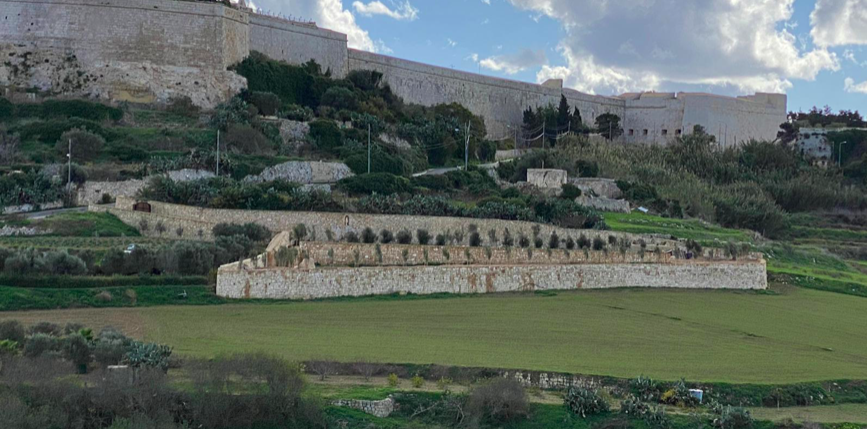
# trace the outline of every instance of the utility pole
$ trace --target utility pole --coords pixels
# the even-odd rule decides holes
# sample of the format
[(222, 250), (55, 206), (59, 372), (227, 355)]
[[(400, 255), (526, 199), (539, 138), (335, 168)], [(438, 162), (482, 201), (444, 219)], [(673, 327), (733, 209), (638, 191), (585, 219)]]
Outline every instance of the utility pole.
[(368, 124), (368, 164), (367, 173), (370, 174), (371, 172), (371, 124)]
[(840, 143), (838, 149), (838, 166), (842, 167), (842, 146), (848, 143), (847, 141), (844, 141)]
[(216, 174), (217, 178), (219, 176), (220, 162), (220, 131), (218, 128), (217, 132), (216, 149)]
[(67, 190), (71, 190), (71, 180), (72, 170), (71, 166), (72, 152), (72, 139), (70, 138), (68, 142), (68, 155), (67, 153), (68, 159), (68, 171)]
[(467, 135), (465, 145), (465, 171), (469, 170), (468, 169), (468, 157), (469, 145), (470, 135), (471, 125), (471, 121), (468, 121), (467, 131)]

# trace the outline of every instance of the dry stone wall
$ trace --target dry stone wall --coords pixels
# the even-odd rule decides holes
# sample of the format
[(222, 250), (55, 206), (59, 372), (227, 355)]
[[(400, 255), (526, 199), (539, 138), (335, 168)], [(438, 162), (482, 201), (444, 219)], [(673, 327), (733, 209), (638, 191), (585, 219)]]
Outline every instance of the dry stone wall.
[(588, 249), (572, 249), (500, 248), (453, 246), (434, 246), (387, 244), (370, 244), (302, 242), (299, 250), (321, 267), (345, 266), (413, 266), (436, 265), (526, 265), (632, 263), (653, 263), (674, 262), (674, 257), (669, 253), (641, 252), (639, 246), (622, 251), (615, 249), (596, 251)]
[(674, 263), (657, 263), (556, 265), (474, 266), (438, 266), (329, 268), (309, 270), (283, 269), (239, 269), (237, 264), (221, 267), (218, 272), (217, 295), (230, 298), (285, 299), (303, 300), (351, 296), (355, 297), (404, 293), (423, 295), (440, 293), (473, 294), (554, 290), (600, 289), (623, 287), (698, 289), (763, 289), (767, 287), (765, 260), (716, 262), (687, 261)]
[(335, 183), (344, 178), (355, 176), (345, 163), (327, 162), (301, 161), (290, 161), (267, 168), (257, 175), (245, 177), (244, 181), (251, 182), (268, 182), (280, 179), (302, 184), (322, 184)]
[[(439, 234), (449, 235), (453, 245), (469, 245), (470, 230), (474, 226), (479, 232), (482, 245), (499, 247), (507, 229), (516, 242), (522, 233), (532, 240), (535, 230), (546, 245), (552, 233), (556, 232), (560, 239), (565, 240), (571, 236), (575, 241), (582, 235), (591, 240), (598, 237), (607, 243), (610, 237), (620, 240), (625, 239), (633, 242), (643, 239), (650, 250), (658, 246), (663, 250), (668, 250), (676, 246), (676, 241), (664, 236), (638, 235), (618, 232), (561, 228), (551, 225), (519, 221), (423, 216), (381, 215), (342, 213), (272, 211), (211, 209), (154, 202), (150, 202), (152, 209), (151, 213), (133, 212), (132, 207), (136, 200), (128, 198), (118, 198), (115, 207), (109, 211), (131, 226), (138, 227), (143, 220), (152, 226), (161, 221), (170, 230), (175, 230), (179, 227), (183, 228), (185, 239), (210, 239), (213, 226), (222, 223), (254, 223), (267, 227), (273, 232), (290, 231), (299, 224), (304, 224), (308, 231), (308, 238), (313, 241), (344, 241), (350, 232), (360, 235), (364, 229), (370, 227), (376, 234), (386, 229), (395, 235), (404, 230), (412, 234), (414, 243), (418, 243), (416, 236), (418, 230), (426, 230), (432, 238)], [(488, 233), (493, 230), (498, 239), (497, 245), (489, 242)], [(142, 232), (150, 236), (158, 234), (152, 230)]]
[(390, 396), (383, 400), (337, 400), (332, 402), (332, 405), (340, 407), (346, 407), (358, 410), (371, 415), (382, 418), (388, 417), (394, 410), (395, 406), (395, 400)]

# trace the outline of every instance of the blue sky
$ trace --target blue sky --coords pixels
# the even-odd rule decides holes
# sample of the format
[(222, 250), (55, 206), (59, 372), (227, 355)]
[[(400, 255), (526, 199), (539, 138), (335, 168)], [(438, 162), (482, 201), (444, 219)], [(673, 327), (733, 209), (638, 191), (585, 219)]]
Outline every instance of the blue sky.
[(708, 92), (729, 95), (749, 94), (756, 91), (785, 92), (789, 95), (789, 110), (809, 109), (813, 105), (867, 112), (867, 12), (867, 0), (364, 0), (259, 0), (257, 7), (316, 20), (320, 26), (347, 33), (353, 47), (436, 65), (522, 81), (540, 82), (548, 78), (563, 78), (568, 86), (586, 92), (608, 95), (640, 90)]

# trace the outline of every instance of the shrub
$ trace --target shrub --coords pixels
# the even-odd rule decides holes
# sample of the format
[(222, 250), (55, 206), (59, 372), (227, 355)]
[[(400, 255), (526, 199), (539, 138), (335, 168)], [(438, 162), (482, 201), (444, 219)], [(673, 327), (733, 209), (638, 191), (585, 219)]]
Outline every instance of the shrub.
[(522, 248), (528, 248), (530, 245), (530, 240), (523, 232), (519, 234), (519, 246)]
[(388, 230), (384, 229), (380, 232), (380, 242), (384, 244), (388, 244), (393, 242), (394, 240), (394, 236), (392, 232)]
[(375, 234), (371, 228), (367, 227), (365, 228), (364, 228), (361, 234), (361, 239), (363, 243), (371, 244), (376, 242), (377, 238), (376, 234)]
[(412, 189), (408, 180), (405, 178), (386, 173), (372, 173), (344, 178), (338, 182), (338, 188), (350, 194), (357, 195), (364, 195), (375, 194), (387, 195), (410, 192)]
[(682, 379), (675, 383), (674, 387), (663, 393), (660, 399), (662, 402), (673, 405), (684, 407), (693, 407), (698, 405), (698, 399), (691, 394), (684, 380)]
[(534, 245), (536, 249), (540, 249), (543, 247), (544, 243), (542, 239), (542, 238), (537, 236), (537, 237), (534, 238)]
[(552, 233), (549, 239), (549, 248), (552, 249), (559, 249), (560, 245), (560, 239), (556, 232), (552, 232)]
[(469, 245), (472, 247), (479, 247), (481, 244), (481, 237), (480, 235), (477, 231), (473, 231), (469, 236)]
[(511, 423), (527, 418), (530, 410), (529, 399), (524, 389), (518, 381), (510, 378), (497, 378), (471, 390), (468, 396), (466, 410), (469, 417), (474, 422), (498, 426)]
[(337, 124), (329, 120), (317, 120), (310, 123), (310, 129), (309, 136), (318, 149), (329, 152), (333, 152), (342, 145), (342, 134)]
[(575, 249), (576, 244), (574, 240), (571, 236), (568, 236), (565, 245), (566, 245), (566, 249), (571, 250)]
[(507, 227), (504, 231), (502, 243), (504, 247), (512, 247), (514, 244), (514, 240), (508, 228)]
[(425, 382), (424, 378), (417, 374), (416, 375), (412, 377), (411, 382), (413, 387), (417, 389), (419, 389), (423, 387)]
[(261, 131), (246, 124), (230, 124), (227, 130), (221, 139), (221, 143), (230, 151), (237, 153), (249, 155), (265, 155), (273, 153), (274, 145)]
[[(399, 176), (407, 175), (411, 170), (412, 166), (400, 157), (389, 154), (377, 147), (372, 152), (370, 156), (370, 173), (387, 173)], [(356, 174), (368, 174), (368, 155), (366, 149), (364, 152), (356, 153), (345, 158), (344, 163)]]
[(87, 268), (83, 260), (76, 256), (68, 254), (66, 251), (49, 251), (42, 256), (41, 263), (37, 264), (40, 273), (54, 275), (82, 275), (87, 273)]
[(594, 177), (598, 177), (599, 173), (599, 168), (598, 163), (594, 161), (578, 160), (575, 164), (575, 168), (577, 172), (579, 177), (585, 177), (589, 178)]
[(390, 373), (387, 378), (388, 385), (393, 388), (398, 386), (399, 382), (398, 376), (394, 373)]
[(128, 351), (123, 359), (123, 363), (127, 364), (135, 368), (150, 368), (159, 369), (164, 372), (168, 370), (169, 362), (172, 352), (171, 347), (163, 345), (151, 343), (132, 342)]
[(584, 418), (597, 414), (609, 412), (609, 405), (599, 394), (597, 390), (592, 390), (581, 387), (573, 387), (569, 388), (564, 400), (566, 406), (569, 411)]
[(248, 102), (257, 108), (260, 115), (268, 116), (272, 116), (276, 115), (279, 108), (281, 107), (282, 103), (278, 96), (270, 92), (253, 91), (249, 93), (249, 98)]
[(423, 229), (418, 229), (416, 232), (416, 236), (418, 241), (420, 245), (425, 245), (429, 244), (431, 237), (428, 231)]
[(713, 427), (721, 429), (751, 429), (754, 425), (754, 421), (748, 409), (729, 406), (716, 406), (713, 411), (716, 415), (712, 422)]
[(167, 111), (177, 115), (189, 117), (195, 117), (200, 113), (200, 108), (193, 103), (190, 97), (186, 96), (175, 96), (170, 99), (166, 107)]
[(412, 242), (412, 236), (409, 231), (405, 230), (402, 230), (398, 232), (397, 236), (397, 240), (399, 244), (411, 244)]
[(564, 199), (574, 200), (582, 195), (581, 189), (576, 186), (569, 184), (564, 184), (562, 187), (562, 191), (560, 197)]
[(63, 346), (61, 341), (58, 337), (42, 333), (37, 333), (28, 337), (24, 345), (23, 353), (25, 357), (33, 358), (41, 356), (47, 352), (60, 352)]
[(0, 321), (0, 341), (5, 340), (15, 341), (20, 344), (24, 343), (25, 337), (25, 331), (20, 322), (13, 320)]
[(353, 231), (349, 231), (345, 236), (345, 240), (350, 243), (358, 243), (360, 240), (357, 234)]
[(596, 251), (600, 251), (605, 249), (607, 247), (606, 246), (605, 242), (598, 236), (593, 239), (592, 244), (592, 249)]
[(76, 367), (79, 373), (83, 374), (87, 372), (87, 366), (90, 362), (92, 358), (91, 353), (90, 346), (86, 338), (79, 334), (74, 334), (64, 338), (64, 348), (63, 350), (65, 358), (72, 362)]
[(447, 242), (446, 236), (443, 234), (437, 234), (435, 238), (435, 242), (437, 246), (442, 246), (446, 245), (446, 240)]
[(63, 329), (59, 325), (49, 322), (42, 321), (32, 326), (28, 329), (28, 333), (32, 335), (35, 334), (44, 334), (54, 336), (56, 337), (62, 335)]
[(85, 162), (92, 161), (100, 155), (105, 144), (105, 139), (100, 135), (90, 132), (85, 129), (74, 128), (63, 133), (55, 146), (56, 152), (65, 160), (69, 149), (70, 140), (72, 148), (72, 159), (79, 162), (83, 161)]
[(629, 381), (629, 385), (630, 389), (640, 401), (654, 401), (658, 399), (659, 393), (659, 384), (651, 378), (640, 376)]

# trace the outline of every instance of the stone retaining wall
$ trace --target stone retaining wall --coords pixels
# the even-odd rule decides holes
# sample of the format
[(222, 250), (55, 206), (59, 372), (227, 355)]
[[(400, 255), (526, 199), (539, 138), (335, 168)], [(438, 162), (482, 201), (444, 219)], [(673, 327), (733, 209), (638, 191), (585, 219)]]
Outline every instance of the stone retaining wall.
[(321, 267), (374, 266), (470, 265), (477, 264), (500, 265), (531, 265), (631, 263), (660, 263), (673, 261), (674, 257), (668, 253), (641, 252), (635, 249), (623, 252), (617, 250), (595, 251), (588, 249), (568, 250), (564, 248), (558, 249), (465, 247), (461, 246), (426, 246), (416, 245), (303, 242), (299, 249)]
[[(389, 230), (396, 236), (399, 231), (406, 230), (412, 234), (413, 242), (417, 243), (416, 232), (420, 229), (428, 231), (433, 240), (436, 235), (448, 233), (461, 240), (453, 240), (453, 244), (468, 245), (471, 226), (476, 226), (483, 246), (499, 247), (502, 243), (489, 243), (488, 232), (494, 230), (497, 237), (501, 240), (507, 228), (516, 242), (521, 233), (533, 238), (534, 228), (538, 228), (539, 234), (546, 246), (552, 233), (556, 232), (563, 241), (570, 237), (576, 240), (583, 234), (590, 240), (599, 237), (607, 242), (609, 236), (632, 241), (644, 240), (649, 250), (658, 246), (664, 251), (677, 247), (677, 241), (663, 235), (639, 235), (619, 232), (562, 228), (551, 225), (520, 221), (424, 216), (382, 215), (343, 213), (211, 209), (155, 202), (150, 202), (152, 209), (151, 213), (132, 212), (135, 199), (118, 197), (115, 208), (108, 210), (130, 226), (137, 227), (143, 219), (151, 226), (161, 221), (171, 232), (180, 227), (184, 229), (183, 238), (211, 240), (211, 228), (220, 223), (254, 223), (267, 227), (273, 232), (290, 231), (298, 224), (304, 224), (309, 232), (308, 239), (312, 241), (344, 241), (347, 234), (353, 232), (360, 235), (363, 229), (368, 227), (378, 234), (383, 230)], [(157, 236), (156, 230), (141, 231), (145, 236)], [(204, 233), (198, 234), (200, 228)]]
[(395, 402), (392, 397), (385, 398), (387, 399), (377, 401), (375, 400), (337, 400), (332, 402), (332, 405), (340, 407), (346, 407), (362, 411), (362, 412), (382, 418), (388, 417), (394, 410), (395, 406)]
[(223, 266), (218, 270), (217, 295), (229, 298), (286, 299), (303, 300), (352, 296), (352, 297), (406, 293), (421, 295), (444, 293), (470, 294), (559, 290), (598, 289), (626, 287), (695, 289), (767, 289), (766, 265), (764, 259), (720, 262), (685, 261), (672, 263), (492, 266), (441, 266), (330, 268), (307, 270), (285, 269), (238, 269), (237, 264)]

